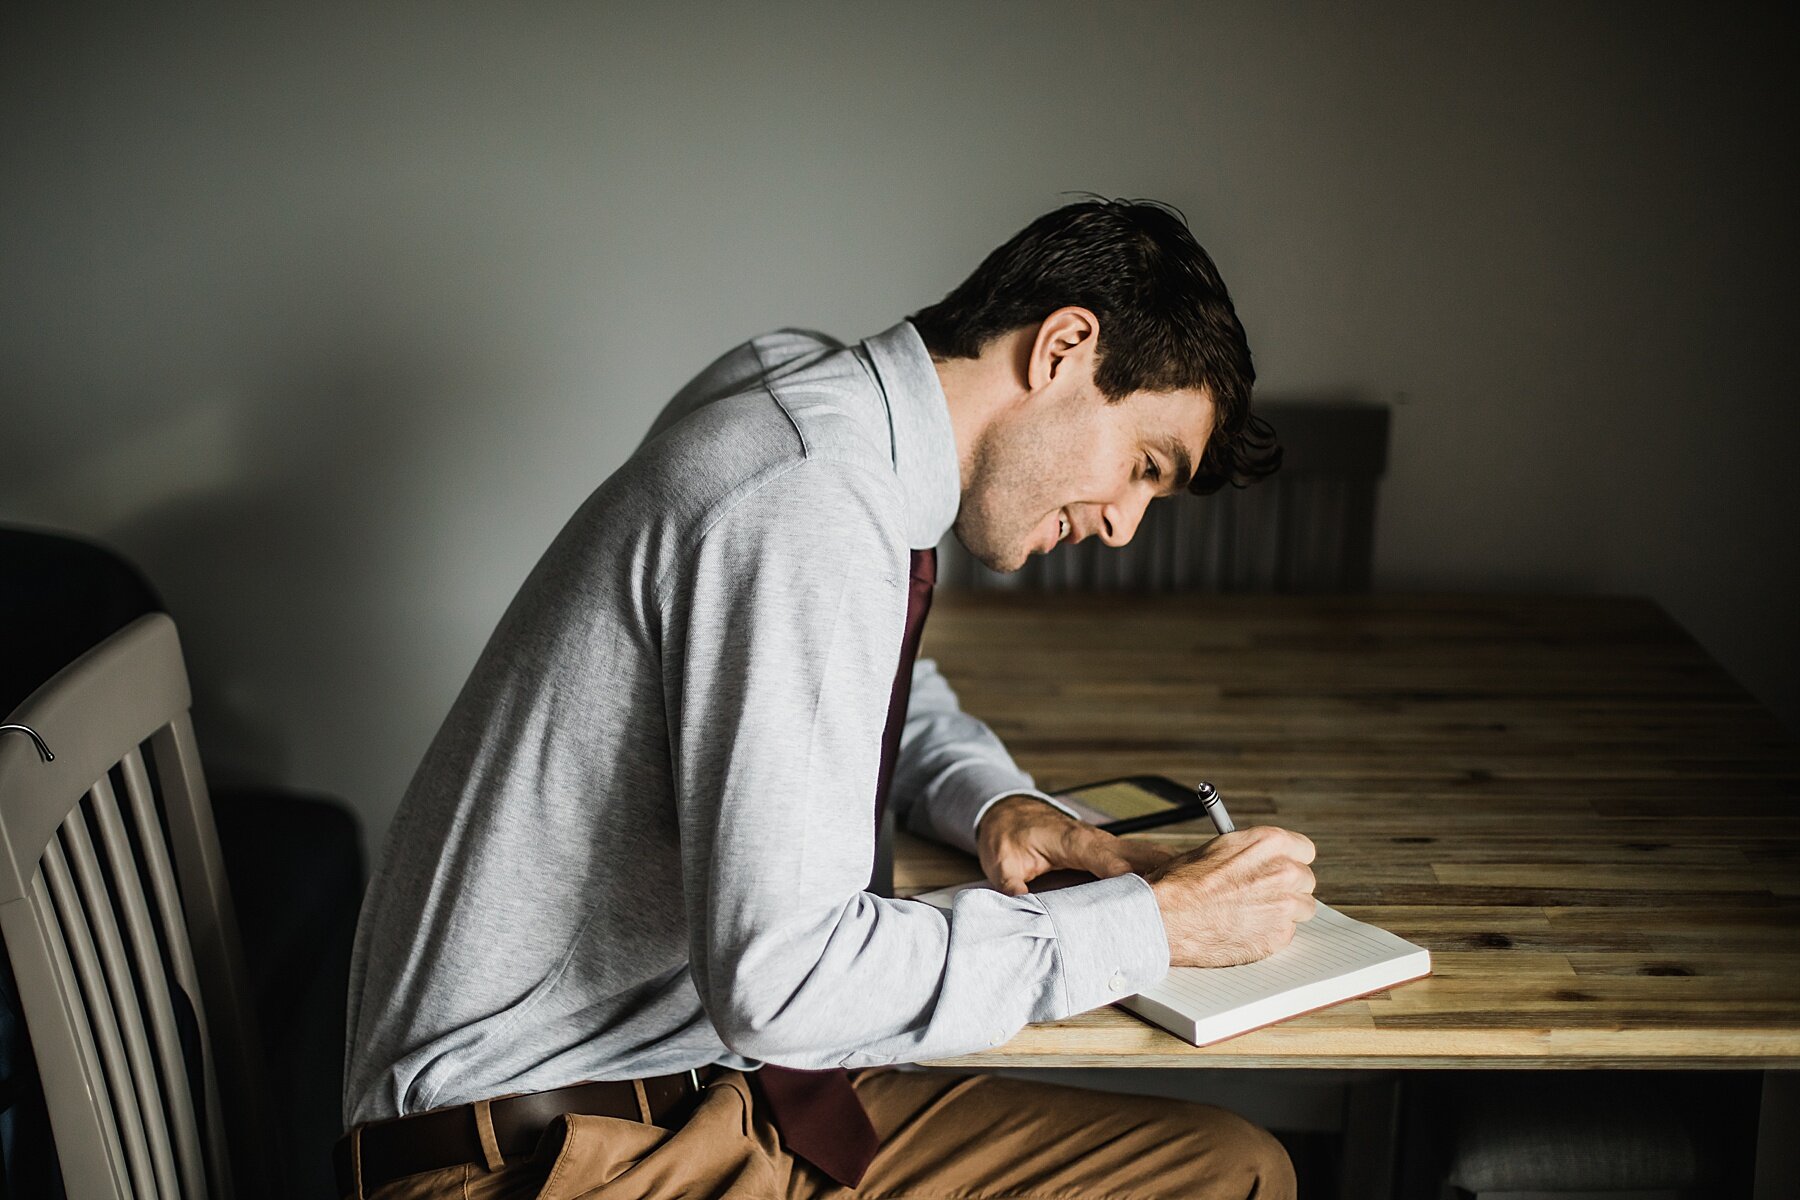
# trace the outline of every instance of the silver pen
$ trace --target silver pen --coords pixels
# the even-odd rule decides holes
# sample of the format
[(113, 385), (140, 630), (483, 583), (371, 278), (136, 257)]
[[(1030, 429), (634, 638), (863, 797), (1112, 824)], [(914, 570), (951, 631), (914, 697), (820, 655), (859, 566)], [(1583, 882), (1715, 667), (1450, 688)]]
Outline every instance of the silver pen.
[(1216, 788), (1211, 783), (1203, 782), (1196, 786), (1196, 796), (1205, 809), (1219, 834), (1225, 834), (1235, 831), (1235, 826)]

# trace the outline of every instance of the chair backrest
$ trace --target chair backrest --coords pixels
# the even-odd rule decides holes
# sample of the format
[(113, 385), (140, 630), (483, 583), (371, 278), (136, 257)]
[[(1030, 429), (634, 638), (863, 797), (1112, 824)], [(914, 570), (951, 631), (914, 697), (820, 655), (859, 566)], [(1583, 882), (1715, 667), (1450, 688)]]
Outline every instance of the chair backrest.
[(190, 692), (174, 624), (165, 614), (136, 619), (55, 675), (6, 718), (33, 731), (54, 758), (45, 762), (35, 741), (19, 731), (0, 734), (0, 922), (36, 1055), (64, 1179), (71, 1200), (105, 1197), (217, 1197), (274, 1195), (267, 1108), (236, 925), (189, 718)]
[(1284, 463), (1278, 474), (1245, 490), (1227, 488), (1203, 500), (1187, 497), (1150, 505), (1130, 545), (1113, 549), (1095, 538), (1031, 560), (1017, 573), (1001, 575), (975, 562), (951, 535), (940, 545), (940, 579), (948, 585), (973, 589), (1115, 591), (1366, 592), (1371, 579), (1376, 489), (1386, 464), (1389, 412), (1385, 407), (1348, 403), (1258, 404), (1256, 411), (1271, 421), (1284, 448)]

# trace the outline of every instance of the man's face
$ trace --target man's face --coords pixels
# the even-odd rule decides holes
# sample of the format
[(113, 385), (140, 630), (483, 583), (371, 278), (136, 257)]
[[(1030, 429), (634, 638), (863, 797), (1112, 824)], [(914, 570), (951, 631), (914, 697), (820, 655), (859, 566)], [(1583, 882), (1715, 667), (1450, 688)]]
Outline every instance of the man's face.
[(1150, 500), (1183, 491), (1210, 434), (1213, 406), (1204, 391), (1136, 392), (1108, 405), (1093, 383), (1090, 359), (1076, 363), (995, 420), (975, 447), (955, 527), (958, 538), (974, 557), (996, 571), (1018, 571), (1032, 554), (1047, 553), (1058, 545), (1096, 535), (1110, 546), (1124, 546), (1134, 534)]

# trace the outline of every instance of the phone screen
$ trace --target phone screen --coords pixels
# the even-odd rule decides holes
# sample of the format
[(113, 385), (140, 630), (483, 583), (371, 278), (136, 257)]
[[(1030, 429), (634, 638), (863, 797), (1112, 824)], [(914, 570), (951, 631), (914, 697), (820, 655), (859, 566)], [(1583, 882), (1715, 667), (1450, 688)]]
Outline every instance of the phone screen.
[(1165, 778), (1154, 776), (1140, 776), (1085, 785), (1058, 793), (1057, 797), (1072, 809), (1084, 820), (1096, 825), (1155, 816), (1194, 805), (1194, 795)]

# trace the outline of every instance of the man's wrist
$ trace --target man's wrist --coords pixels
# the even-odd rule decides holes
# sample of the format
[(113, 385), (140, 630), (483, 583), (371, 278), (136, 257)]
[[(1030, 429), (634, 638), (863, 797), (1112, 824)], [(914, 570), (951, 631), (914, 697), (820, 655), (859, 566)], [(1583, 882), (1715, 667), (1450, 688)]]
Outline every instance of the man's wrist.
[(1001, 797), (992, 802), (983, 813), (977, 823), (977, 835), (986, 823), (997, 814), (1006, 815), (1028, 805), (1040, 806), (1062, 815), (1067, 815), (1063, 810), (1041, 797), (1027, 793), (1012, 793)]
[(1159, 877), (1147, 879), (1159, 912), (1163, 919), (1166, 929), (1172, 915), (1172, 911), (1177, 905), (1170, 886)]

